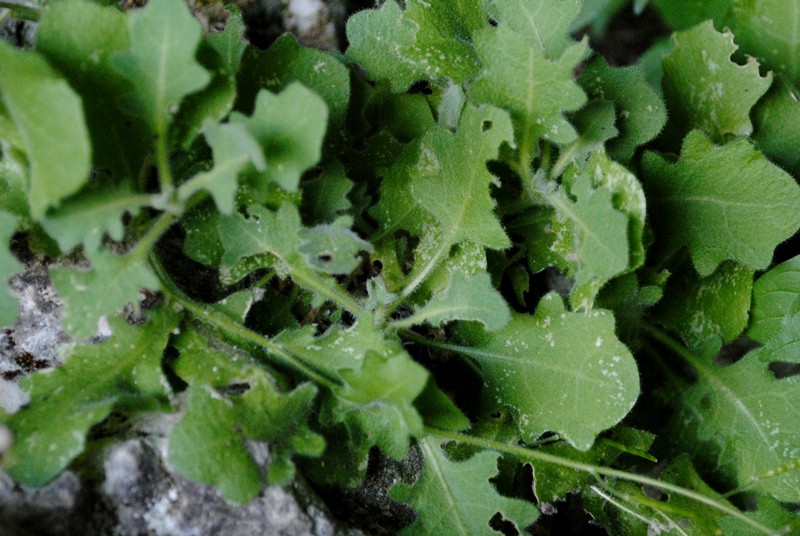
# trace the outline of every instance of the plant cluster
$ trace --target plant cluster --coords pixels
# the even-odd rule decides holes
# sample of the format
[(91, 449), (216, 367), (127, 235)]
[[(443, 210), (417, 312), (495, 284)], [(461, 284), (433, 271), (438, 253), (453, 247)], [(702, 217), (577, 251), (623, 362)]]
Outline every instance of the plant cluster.
[[(799, 0), (655, 2), (675, 34), (654, 45), (636, 66), (616, 68), (569, 33), (581, 11), (581, 0), (386, 1), (349, 18), (345, 54), (308, 49), (286, 34), (264, 52), (246, 43), (241, 16), (232, 14), (224, 31), (206, 36), (182, 0), (154, 0), (130, 13), (84, 0), (60, 0), (41, 10), (34, 51), (22, 51), (0, 42), (0, 279), (21, 269), (15, 251), (51, 259), (50, 276), (63, 302), (63, 327), (75, 342), (64, 349), (62, 367), (23, 378), (30, 403), (2, 419), (14, 438), (1, 463), (21, 484), (41, 485), (84, 458), (111, 416), (130, 418), (147, 412), (181, 412), (169, 439), (169, 461), (182, 476), (216, 486), (227, 501), (244, 504), (270, 483), (286, 483), (298, 471), (314, 483), (356, 486), (363, 480), (371, 450), (401, 461), (413, 447), (422, 454), (423, 470), (414, 482), (398, 482), (389, 495), (417, 512), (408, 534), (489, 534), (532, 526), (553, 504), (571, 495), (609, 534), (743, 534), (800, 529), (800, 389), (800, 259), (784, 246), (778, 263), (774, 251), (800, 228)], [(14, 322), (17, 304), (10, 294), (1, 297), (0, 325)], [(251, 446), (262, 442), (270, 447), (268, 470), (254, 460)]]

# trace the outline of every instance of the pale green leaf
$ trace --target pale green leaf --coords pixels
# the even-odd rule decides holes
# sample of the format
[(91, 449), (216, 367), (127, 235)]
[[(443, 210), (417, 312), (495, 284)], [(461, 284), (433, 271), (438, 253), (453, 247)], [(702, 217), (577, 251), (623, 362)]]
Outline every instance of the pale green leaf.
[(186, 201), (199, 190), (207, 190), (212, 196), (220, 212), (224, 214), (232, 214), (234, 207), (239, 173), (249, 162), (258, 170), (264, 170), (266, 166), (262, 149), (242, 124), (234, 123), (221, 124), (208, 120), (203, 129), (204, 135), (213, 152), (214, 166), (211, 170), (198, 174), (180, 187), (178, 191), (179, 198)]
[[(322, 242), (308, 242), (304, 235), (310, 231), (302, 227), (297, 207), (285, 201), (275, 213), (259, 206), (251, 206), (249, 210), (250, 218), (237, 214), (221, 217), (217, 223), (218, 235), (225, 251), (222, 257), (222, 271), (247, 272), (270, 265), (282, 277), (290, 276), (296, 284), (312, 292), (323, 300), (331, 300), (353, 312), (361, 311), (361, 307), (353, 298), (339, 287), (335, 280), (329, 277), (310, 260), (302, 249), (304, 245), (312, 250)], [(348, 255), (355, 249), (368, 247), (354, 234), (342, 228), (337, 239), (348, 244), (349, 251), (337, 252), (337, 257), (331, 257), (331, 261), (336, 260), (339, 268), (343, 263), (352, 262), (352, 257), (347, 261)], [(325, 264), (325, 259), (314, 258), (313, 262)]]
[(402, 48), (402, 53), (429, 79), (435, 81), (445, 78), (456, 83), (462, 83), (477, 75), (480, 70), (480, 61), (470, 41), (475, 31), (488, 26), (488, 22), (483, 14), (483, 0), (451, 0), (447, 2), (431, 2), (424, 0), (407, 0), (404, 18), (417, 24), (418, 28), (413, 46)]
[[(239, 504), (250, 499), (263, 487), (263, 476), (255, 470), (251, 454), (244, 446), (245, 439), (269, 443), (271, 457), (268, 480), (277, 483), (293, 472), (292, 455), (297, 454), (315, 456), (320, 454), (324, 444), (322, 438), (309, 430), (307, 422), (317, 390), (312, 384), (304, 384), (287, 393), (280, 393), (269, 374), (250, 357), (236, 352), (190, 328), (179, 336), (174, 343), (180, 354), (174, 365), (176, 373), (190, 384), (187, 414), (177, 426), (170, 442), (170, 461), (184, 475), (195, 480), (218, 485), (226, 499)], [(236, 391), (246, 385), (244, 393)], [(220, 443), (226, 444), (228, 448), (219, 448)], [(210, 411), (201, 411), (208, 406)]]
[(346, 330), (336, 325), (318, 338), (314, 336), (313, 329), (287, 330), (275, 338), (275, 342), (301, 358), (303, 362), (341, 381), (341, 385), (332, 389), (332, 397), (322, 411), (323, 422), (330, 425), (344, 424), (352, 441), (378, 446), (387, 455), (399, 460), (406, 455), (411, 437), (421, 435), (423, 428), (422, 420), (413, 403), (423, 390), (429, 379), (427, 370), (412, 359), (397, 340), (387, 338), (370, 322), (360, 321)]
[(737, 49), (730, 32), (722, 33), (716, 31), (710, 20), (692, 29), (674, 34), (675, 48), (665, 56), (663, 63), (664, 75), (663, 83), (665, 96), (670, 114), (670, 125), (681, 134), (695, 128), (702, 129), (716, 141), (722, 141), (726, 135), (747, 136), (754, 130), (749, 116), (752, 107), (769, 89), (772, 79), (771, 73), (761, 78), (756, 62), (738, 65), (729, 58)]
[(672, 276), (668, 283), (664, 298), (659, 304), (656, 313), (656, 318), (666, 326), (678, 333), (689, 348), (696, 353), (718, 350), (722, 342), (730, 342), (740, 335), (747, 325), (751, 299), (753, 271), (741, 266), (734, 262), (725, 261), (713, 273), (705, 277), (701, 277), (690, 267)]
[(409, 504), (417, 511), (417, 521), (402, 533), (409, 535), (436, 535), (445, 533), (463, 536), (474, 535), (495, 536), (499, 534), (488, 523), (498, 511), (506, 520), (510, 521), (521, 531), (537, 519), (538, 513), (534, 506), (521, 500), (501, 496), (489, 480), (497, 474), (498, 454), (483, 450), (466, 461), (456, 462), (449, 460), (440, 442), (434, 436), (425, 438), (417, 442), (424, 458), (423, 472), (413, 486), (402, 483), (395, 485), (389, 495), (395, 500)]
[(478, 347), (461, 346), (452, 348), (480, 363), (490, 402), (497, 407), (508, 405), (518, 410), (518, 426), (525, 440), (531, 442), (547, 431), (557, 432), (580, 451), (589, 449), (600, 432), (617, 424), (631, 409), (639, 394), (638, 368), (629, 351), (615, 336), (613, 314), (599, 309), (587, 314), (567, 312), (559, 296), (551, 292), (542, 299), (534, 316), (515, 314), (507, 326), (487, 336)]
[(732, 0), (735, 19), (735, 38), (745, 52), (757, 58), (767, 68), (783, 74), (796, 85), (800, 85), (800, 0)]
[(224, 498), (234, 504), (243, 504), (256, 496), (263, 486), (260, 470), (237, 431), (238, 423), (233, 403), (204, 386), (193, 386), (188, 389), (185, 415), (175, 426), (170, 437), (169, 448), (169, 462), (182, 475), (189, 479), (216, 486)]
[(380, 8), (360, 11), (352, 16), (347, 23), (346, 30), (349, 46), (346, 52), (348, 57), (364, 67), (372, 81), (388, 80), (394, 92), (398, 93), (406, 90), (415, 81), (422, 78), (423, 74), (414, 63), (408, 61), (404, 54), (406, 49), (414, 45), (419, 28), (418, 24), (405, 18), (403, 12), (395, 0), (386, 0)]
[[(343, 63), (333, 54), (300, 45), (294, 36), (287, 34), (280, 37), (264, 52), (250, 46), (245, 53), (237, 80), (238, 86), (238, 94), (237, 109), (250, 112), (258, 92), (263, 88), (275, 93), (280, 93), (297, 81), (321, 97), (328, 109), (328, 137), (337, 137), (342, 135), (350, 98), (350, 73)], [(296, 115), (295, 119), (314, 112), (310, 110), (300, 115)]]
[(469, 88), (468, 95), (477, 102), (494, 104), (508, 110), (514, 123), (517, 143), (529, 144), (542, 136), (561, 145), (573, 141), (577, 135), (574, 129), (563, 117), (563, 113), (577, 110), (586, 103), (586, 96), (573, 79), (572, 72), (588, 53), (588, 44), (586, 40), (571, 46), (556, 60), (549, 60), (544, 52), (531, 46), (523, 36), (505, 26), (478, 31), (474, 38), (477, 51), (486, 64), (486, 68)]
[(716, 146), (699, 131), (692, 131), (684, 141), (680, 159), (673, 165), (654, 153), (646, 154), (643, 161), (644, 186), (651, 211), (651, 223), (661, 238), (688, 247), (695, 267), (702, 276), (710, 275), (723, 260), (734, 260), (752, 269), (764, 269), (770, 264), (774, 248), (795, 233), (800, 225), (800, 189), (793, 178), (769, 161), (745, 140), (737, 140), (723, 146)]
[(500, 24), (507, 26), (525, 37), (531, 45), (546, 53), (549, 58), (558, 58), (573, 42), (569, 32), (569, 26), (581, 10), (581, 0), (499, 0), (490, 0), (490, 12)]
[(355, 270), (361, 262), (359, 256), (360, 252), (373, 252), (374, 250), (370, 242), (364, 240), (351, 230), (352, 224), (352, 217), (344, 216), (329, 224), (321, 224), (311, 228), (305, 228), (300, 231), (301, 242), (299, 246), (299, 251), (305, 258), (307, 263), (319, 272), (333, 275), (340, 274), (349, 274)]
[(66, 77), (83, 99), (87, 125), (91, 139), (94, 164), (111, 174), (112, 179), (133, 181), (138, 178), (145, 156), (151, 145), (151, 133), (143, 121), (120, 113), (121, 96), (132, 91), (131, 83), (112, 67), (111, 57), (115, 53), (126, 50), (131, 46), (125, 13), (83, 0), (67, 0), (48, 5), (39, 24), (36, 36), (36, 49)]
[(490, 194), (490, 186), (497, 180), (486, 168), (486, 161), (496, 158), (500, 145), (512, 139), (511, 123), (506, 112), (491, 106), (467, 106), (462, 116), (459, 128), (455, 135), (444, 129), (438, 128), (430, 130), (422, 140), (418, 162), (411, 176), (410, 190), (414, 200), (436, 220), (446, 246), (470, 239), (492, 249), (503, 249), (511, 244), (493, 211), (495, 203)]
[(765, 341), (765, 345), (754, 352), (760, 360), (790, 363), (800, 363), (800, 313), (796, 312), (786, 322), (775, 335)]
[(90, 254), (98, 249), (105, 233), (114, 241), (121, 241), (125, 235), (122, 219), (125, 213), (136, 214), (141, 208), (150, 204), (150, 196), (136, 193), (127, 185), (98, 185), (69, 198), (69, 202), (47, 214), (40, 223), (52, 238), (56, 240), (62, 252), (67, 253), (77, 245), (83, 244), (84, 252)]
[(751, 316), (751, 322), (746, 335), (759, 342), (764, 343), (782, 329), (800, 309), (800, 256), (796, 256), (776, 266), (760, 277), (753, 286), (753, 306)]
[[(776, 534), (789, 534), (800, 533), (800, 513), (784, 506), (771, 498), (761, 496), (758, 501), (758, 509), (754, 512), (748, 512), (749, 517), (764, 525), (775, 529)], [(752, 527), (731, 516), (724, 516), (719, 521), (719, 525), (725, 536), (750, 536), (752, 532)]]
[(594, 100), (570, 116), (570, 121), (578, 133), (578, 137), (561, 151), (558, 161), (554, 166), (552, 174), (556, 176), (561, 174), (565, 166), (571, 163), (582, 164), (596, 148), (602, 147), (609, 140), (618, 136), (619, 132), (615, 126), (616, 118), (614, 106), (611, 102), (603, 100)]
[(210, 81), (200, 90), (186, 96), (176, 114), (173, 115), (170, 130), (170, 144), (189, 148), (207, 123), (222, 121), (232, 110), (236, 96), (235, 72), (230, 71), (228, 66), (218, 51), (211, 46), (207, 41), (200, 41), (196, 55), (197, 60), (201, 67), (211, 75)]
[(160, 283), (147, 264), (146, 258), (138, 251), (128, 255), (116, 255), (103, 248), (89, 255), (92, 265), (89, 269), (78, 269), (59, 267), (52, 269), (50, 274), (60, 296), (64, 301), (63, 323), (65, 330), (74, 337), (80, 339), (97, 333), (100, 317), (114, 313), (128, 303), (132, 303), (138, 307), (139, 293), (141, 288), (160, 289)]
[[(623, 426), (617, 426), (608, 439), (604, 438), (596, 442), (589, 451), (580, 451), (562, 442), (542, 445), (539, 449), (543, 452), (578, 462), (595, 465), (610, 466), (624, 451), (620, 448), (646, 453), (652, 445), (655, 436), (647, 432)], [(570, 493), (578, 491), (598, 481), (589, 473), (580, 471), (561, 465), (542, 462), (533, 462), (534, 478), (533, 490), (538, 500), (547, 503), (554, 503), (565, 498)]]
[(245, 26), (240, 12), (236, 8), (228, 7), (227, 9), (234, 10), (228, 18), (223, 32), (210, 34), (206, 38), (208, 43), (217, 51), (227, 67), (227, 71), (235, 75), (239, 70), (240, 65), (243, 54), (248, 45), (245, 39)]
[(56, 206), (66, 197), (80, 189), (88, 181), (91, 164), (91, 149), (81, 101), (66, 81), (59, 76), (42, 57), (34, 53), (19, 51), (0, 40), (0, 63), (4, 66), (3, 75), (0, 79), (0, 100), (16, 126), (22, 146), (18, 148), (25, 153), (29, 167), (28, 180), (26, 187), (31, 216), (36, 219), (40, 218), (49, 207)]
[(23, 387), (30, 396), (30, 403), (12, 416), (8, 423), (16, 439), (10, 452), (6, 454), (3, 462), (7, 470), (22, 484), (37, 486), (42, 485), (59, 474), (84, 448), (89, 428), (106, 418), (117, 403), (151, 399), (165, 399), (170, 390), (161, 368), (161, 359), (169, 335), (177, 323), (177, 317), (168, 311), (148, 312), (149, 321), (143, 326), (130, 326), (120, 317), (116, 316), (109, 319), (113, 333), (107, 341), (99, 344), (73, 345), (68, 347), (64, 356), (64, 365), (56, 369), (36, 373), (23, 380)]
[(291, 83), (278, 95), (265, 90), (259, 92), (252, 116), (248, 117), (238, 113), (231, 114), (231, 123), (241, 123), (262, 148), (267, 165), (266, 170), (256, 175), (258, 181), (273, 181), (289, 192), (297, 191), (301, 174), (320, 160), (322, 142), (325, 132), (328, 113), (325, 102), (313, 92), (298, 83)]
[(423, 420), (412, 403), (423, 390), (429, 379), (428, 371), (412, 359), (401, 349), (387, 358), (377, 352), (367, 351), (359, 369), (344, 368), (338, 372), (346, 384), (333, 390), (336, 397), (333, 403), (331, 422), (343, 422), (350, 428), (356, 427), (359, 433), (366, 435), (371, 443), (376, 445), (388, 456), (399, 461), (406, 456), (412, 438), (423, 434)]
[(155, 0), (127, 15), (131, 44), (130, 50), (113, 54), (111, 59), (113, 67), (133, 84), (133, 91), (124, 96), (128, 110), (143, 119), (158, 136), (165, 136), (173, 114), (177, 112), (184, 97), (201, 89), (210, 81), (210, 75), (194, 58), (201, 39), (201, 25), (191, 14), (185, 3), (180, 0)]
[(610, 156), (616, 160), (626, 162), (632, 158), (637, 147), (646, 143), (652, 139), (662, 130), (667, 119), (664, 103), (655, 91), (646, 83), (644, 70), (640, 66), (619, 68), (612, 68), (602, 57), (598, 56), (588, 63), (580, 79), (580, 83), (590, 97), (612, 101), (616, 109), (617, 119), (616, 125), (620, 135), (608, 141), (605, 146)]
[[(568, 169), (565, 178), (565, 186), (554, 192), (545, 194), (553, 209), (533, 212), (518, 219), (513, 225), (514, 229), (524, 234), (528, 248), (529, 262), (533, 271), (539, 271), (550, 265), (556, 266), (575, 279), (575, 287), (572, 292), (571, 301), (573, 309), (583, 308), (590, 309), (595, 297), (605, 282), (627, 270), (631, 262), (629, 240), (629, 216), (616, 205), (612, 196), (617, 188), (623, 190), (630, 184), (636, 183), (636, 178), (623, 169), (600, 167), (604, 155), (599, 160), (593, 157), (587, 165)], [(637, 222), (641, 229), (643, 217)], [(603, 175), (609, 175), (609, 179), (603, 179)], [(592, 186), (597, 178), (597, 187)]]
[(492, 285), (490, 276), (485, 272), (469, 276), (457, 270), (452, 276), (448, 286), (438, 289), (426, 304), (416, 309), (413, 315), (395, 323), (396, 326), (409, 326), (425, 322), (438, 326), (450, 321), (456, 320), (475, 321), (482, 323), (489, 331), (495, 331), (501, 328), (511, 320), (511, 313), (503, 297)]

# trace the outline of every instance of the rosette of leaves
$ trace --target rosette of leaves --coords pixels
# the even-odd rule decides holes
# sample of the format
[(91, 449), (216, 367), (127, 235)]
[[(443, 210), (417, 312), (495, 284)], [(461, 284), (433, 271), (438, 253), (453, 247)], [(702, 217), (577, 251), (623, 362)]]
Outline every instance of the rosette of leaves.
[[(72, 339), (59, 368), (24, 378), (29, 404), (2, 419), (15, 438), (2, 466), (23, 485), (42, 485), (67, 467), (81, 471), (97, 424), (114, 437), (112, 414), (180, 413), (169, 437), (169, 463), (185, 477), (217, 487), (226, 500), (239, 504), (254, 498), (268, 483), (286, 483), (298, 472), (321, 484), (360, 485), (372, 451), (401, 461), (413, 447), (423, 456), (421, 473), (389, 491), (418, 514), (408, 533), (490, 534), (539, 523), (552, 502), (582, 497), (581, 507), (612, 534), (764, 532), (798, 527), (800, 436), (791, 409), (800, 404), (796, 371), (798, 314), (797, 253), (784, 244), (800, 227), (800, 190), (792, 142), (797, 114), (792, 25), (800, 25), (797, 8), (782, 12), (777, 2), (692, 2), (683, 22), (662, 2), (653, 2), (676, 31), (668, 54), (648, 53), (648, 66), (613, 67), (569, 30), (623, 4), (571, 0), (407, 1), (359, 11), (347, 21), (348, 48), (342, 55), (312, 50), (286, 35), (262, 52), (245, 41), (242, 17), (233, 12), (224, 31), (207, 36), (181, 0), (156, 0), (128, 13), (83, 0), (65, 0), (42, 8), (35, 48), (25, 52), (0, 43), (0, 48), (0, 223), (0, 275), (6, 280), (22, 268), (19, 258), (46, 258), (63, 307), (63, 329)], [(3, 293), (0, 321), (13, 324), (17, 298)], [(724, 359), (742, 340), (750, 337), (745, 355)], [(642, 492), (642, 485), (662, 490), (664, 501)]]

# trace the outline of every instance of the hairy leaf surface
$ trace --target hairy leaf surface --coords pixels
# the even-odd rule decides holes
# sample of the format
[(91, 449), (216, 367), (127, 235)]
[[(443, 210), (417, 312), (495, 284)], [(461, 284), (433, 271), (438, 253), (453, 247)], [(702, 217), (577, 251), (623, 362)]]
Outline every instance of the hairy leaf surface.
[(769, 161), (745, 140), (737, 140), (722, 146), (716, 146), (699, 131), (692, 131), (684, 141), (680, 159), (673, 165), (654, 153), (646, 154), (643, 161), (645, 191), (652, 211), (654, 227), (663, 239), (688, 247), (695, 267), (702, 276), (710, 275), (722, 261), (730, 259), (753, 269), (764, 269), (769, 265), (775, 246), (795, 233), (800, 225), (800, 189), (793, 178)]

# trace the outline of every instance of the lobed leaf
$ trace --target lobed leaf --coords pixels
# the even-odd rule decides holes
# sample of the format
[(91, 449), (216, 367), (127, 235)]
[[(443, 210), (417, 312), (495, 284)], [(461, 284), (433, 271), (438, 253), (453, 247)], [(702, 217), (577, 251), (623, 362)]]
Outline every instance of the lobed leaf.
[(588, 53), (587, 41), (571, 45), (557, 60), (550, 60), (544, 52), (530, 45), (525, 37), (506, 26), (487, 28), (476, 33), (474, 39), (476, 50), (487, 66), (468, 90), (469, 97), (480, 103), (489, 103), (507, 110), (512, 115), (517, 143), (530, 144), (541, 136), (562, 145), (573, 141), (577, 135), (574, 129), (563, 117), (563, 113), (578, 110), (586, 103), (586, 95), (573, 80), (572, 72)]
[(193, 17), (184, 2), (177, 0), (154, 0), (145, 7), (130, 13), (127, 17), (131, 46), (129, 50), (114, 53), (111, 58), (113, 68), (132, 83), (132, 91), (125, 95), (127, 109), (133, 114), (143, 119), (158, 136), (165, 136), (173, 115), (177, 112), (184, 97), (205, 87), (212, 78), (194, 57), (201, 39), (201, 27), (199, 22)]
[(428, 437), (418, 442), (424, 461), (423, 470), (416, 483), (412, 486), (402, 483), (395, 485), (389, 495), (395, 500), (409, 504), (418, 512), (417, 521), (402, 533), (410, 535), (428, 535), (441, 534), (443, 530), (455, 535), (483, 535), (490, 536), (498, 534), (488, 523), (498, 512), (518, 530), (522, 530), (537, 519), (538, 513), (532, 504), (499, 495), (490, 480), (497, 472), (498, 454), (486, 451), (482, 451), (466, 461), (456, 462), (449, 460), (441, 444), (433, 437)]
[(543, 297), (534, 316), (515, 314), (507, 326), (487, 336), (480, 345), (456, 347), (457, 351), (477, 361), (480, 365), (492, 406), (498, 407), (509, 406), (518, 412), (518, 426), (525, 440), (531, 442), (547, 431), (557, 432), (580, 451), (589, 449), (600, 432), (618, 423), (631, 409), (639, 394), (639, 379), (636, 364), (629, 351), (615, 336), (613, 318), (609, 312), (596, 310), (586, 315), (567, 312), (560, 298), (553, 292)]
[(664, 77), (663, 82), (665, 96), (670, 114), (670, 123), (679, 135), (695, 128), (705, 131), (714, 141), (723, 141), (726, 135), (747, 136), (754, 130), (749, 115), (753, 106), (769, 89), (772, 79), (772, 73), (761, 78), (756, 62), (750, 62), (742, 66), (733, 62), (730, 57), (737, 49), (733, 42), (733, 36), (730, 32), (718, 33), (710, 20), (691, 29), (674, 34), (675, 47), (663, 60)]
[[(59, 205), (63, 199), (79, 190), (88, 181), (91, 164), (91, 149), (81, 101), (66, 81), (55, 72), (42, 57), (34, 53), (19, 51), (4, 42), (0, 42), (0, 62), (4, 67), (3, 75), (0, 79), (0, 102), (3, 110), (13, 122), (18, 138), (4, 140), (19, 143), (28, 163), (26, 191), (31, 216), (35, 219), (41, 218), (48, 208)], [(52, 139), (58, 139), (59, 143), (53, 144)]]
[(680, 159), (673, 165), (654, 153), (647, 153), (643, 160), (644, 187), (652, 213), (652, 224), (662, 240), (688, 247), (695, 267), (702, 277), (709, 275), (725, 260), (734, 260), (752, 269), (764, 269), (770, 264), (774, 248), (781, 242), (794, 234), (800, 226), (800, 213), (795, 208), (800, 205), (800, 189), (793, 178), (769, 161), (745, 140), (737, 140), (722, 146), (716, 146), (702, 133), (693, 130), (684, 141)]
[[(102, 344), (78, 344), (68, 347), (63, 357), (64, 365), (54, 370), (43, 371), (24, 378), (22, 386), (30, 395), (30, 403), (9, 419), (8, 424), (15, 437), (13, 447), (3, 460), (5, 467), (16, 480), (26, 485), (41, 486), (59, 474), (84, 448), (89, 428), (105, 419), (118, 403), (144, 402), (163, 399), (169, 394), (169, 386), (162, 372), (161, 359), (169, 335), (177, 324), (178, 317), (169, 310), (148, 313), (149, 321), (143, 326), (131, 326), (116, 315), (108, 320), (114, 334)], [(109, 353), (113, 353), (113, 359), (109, 361)]]

